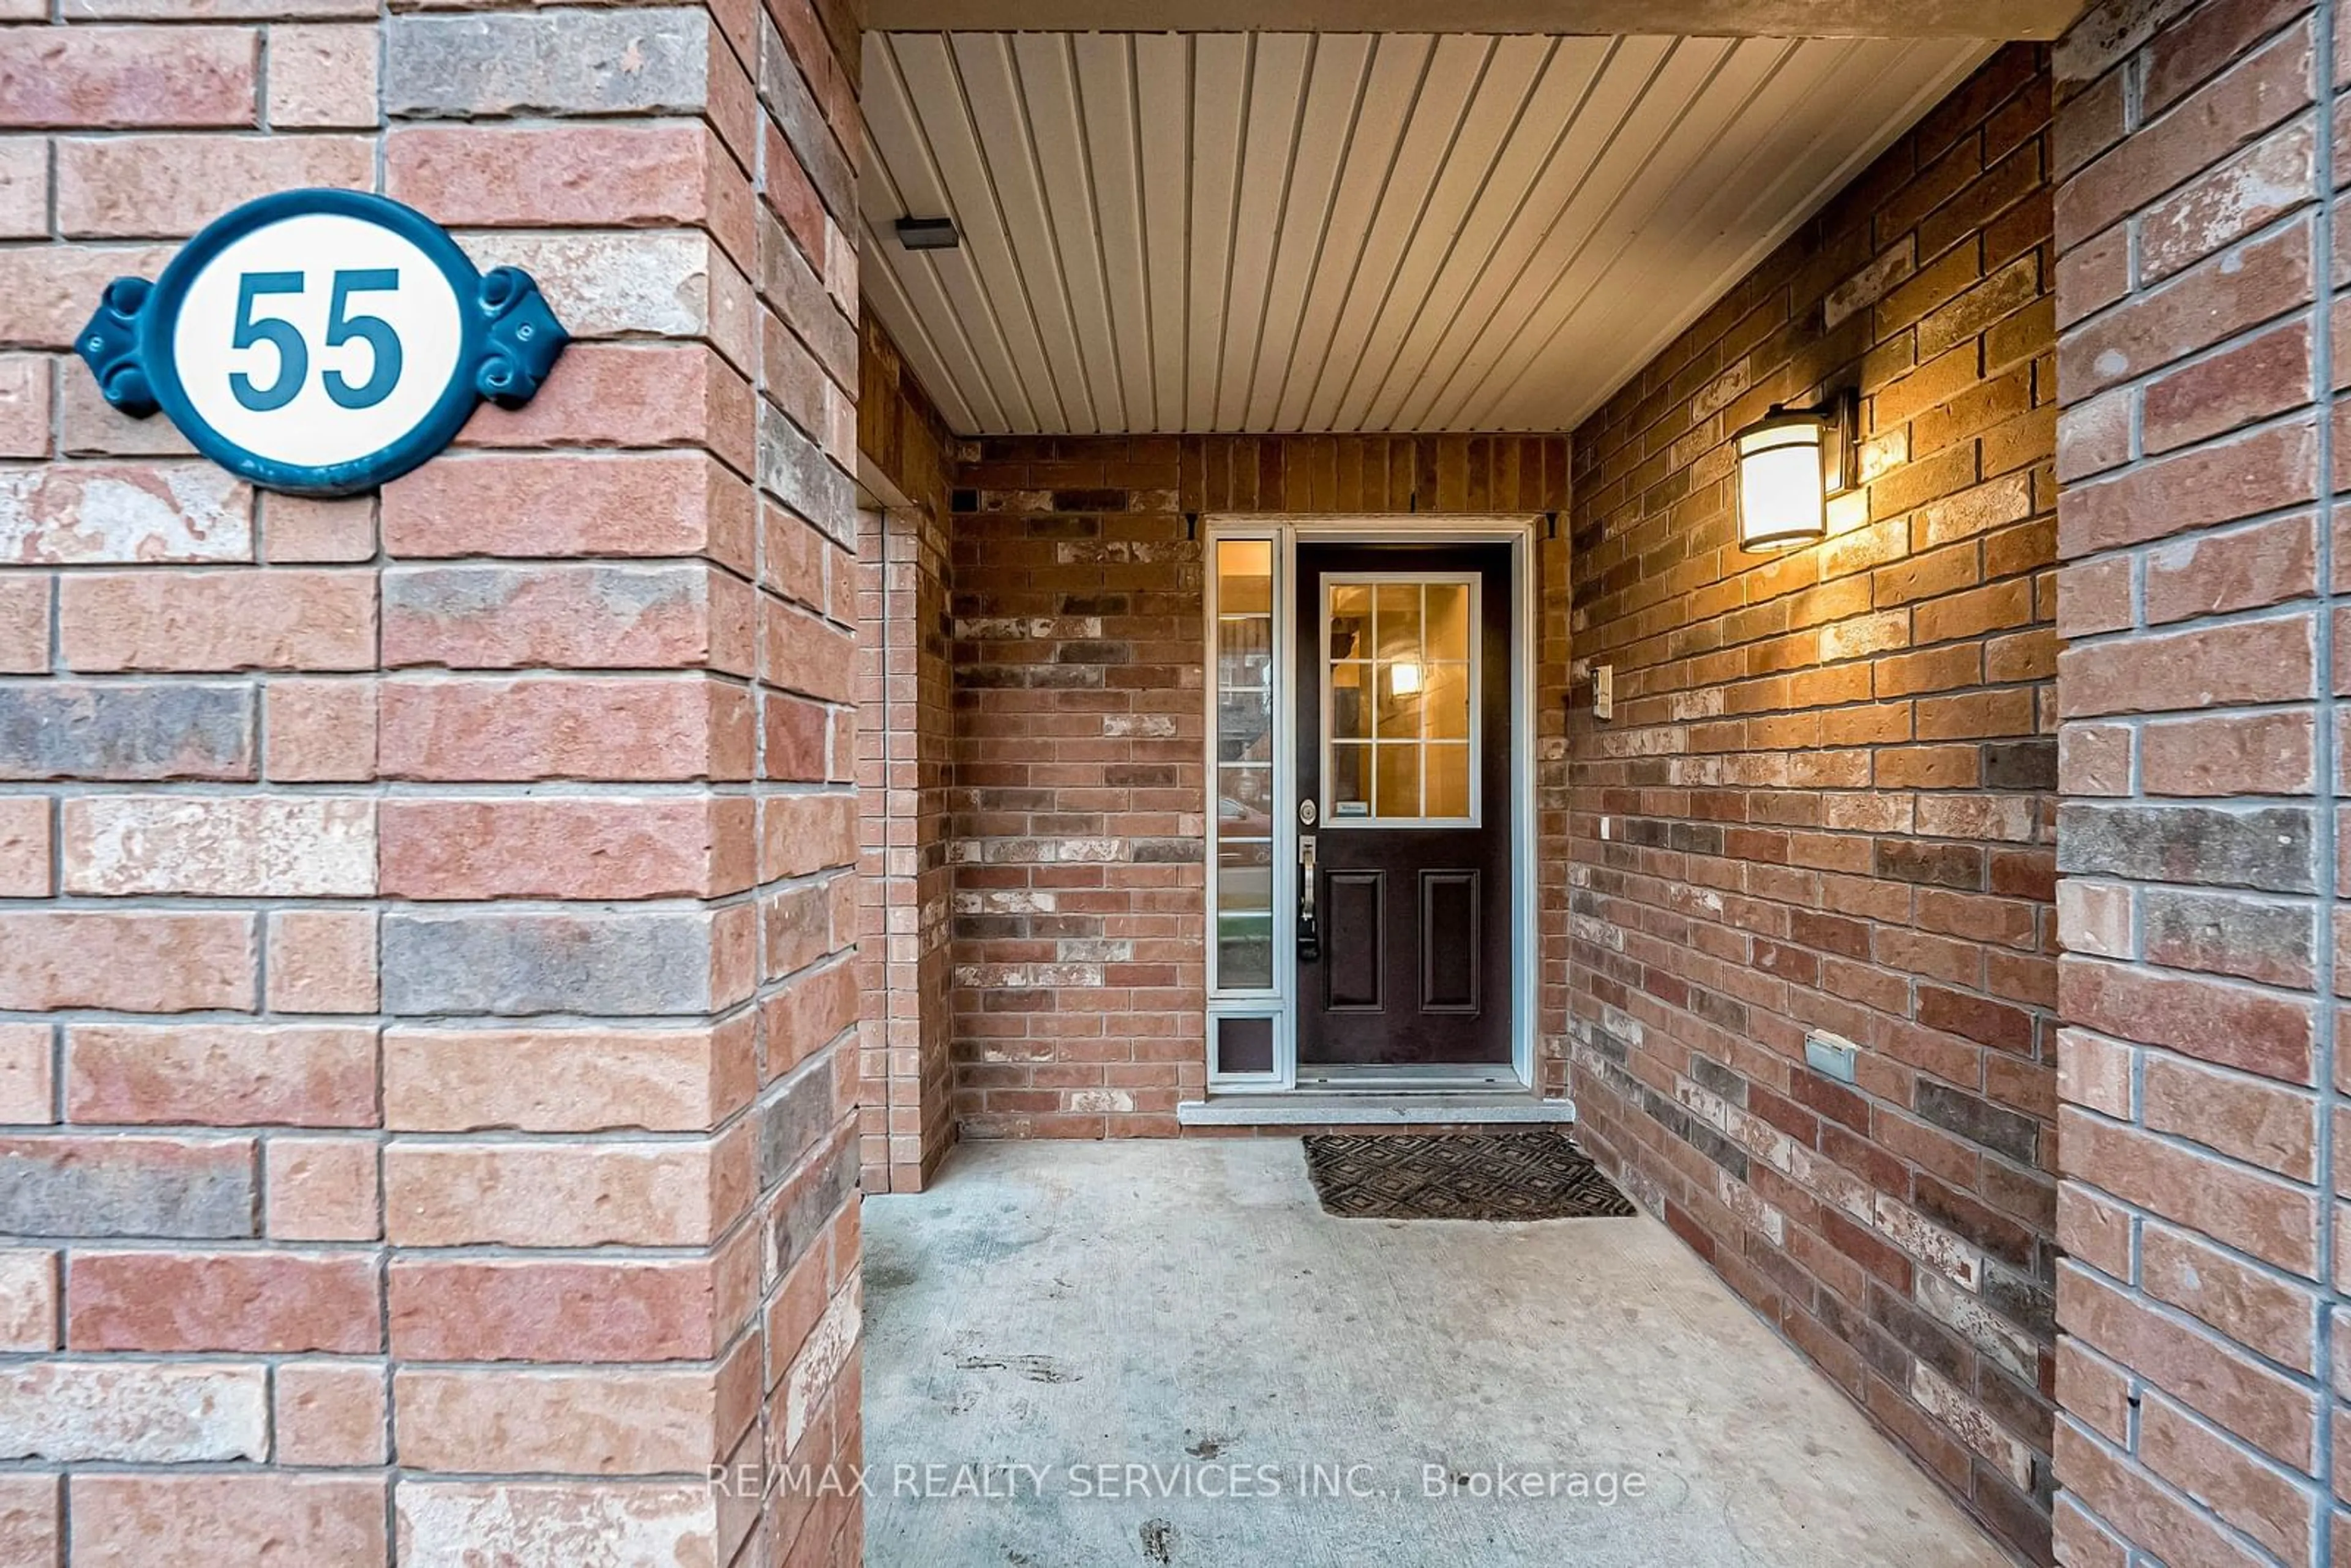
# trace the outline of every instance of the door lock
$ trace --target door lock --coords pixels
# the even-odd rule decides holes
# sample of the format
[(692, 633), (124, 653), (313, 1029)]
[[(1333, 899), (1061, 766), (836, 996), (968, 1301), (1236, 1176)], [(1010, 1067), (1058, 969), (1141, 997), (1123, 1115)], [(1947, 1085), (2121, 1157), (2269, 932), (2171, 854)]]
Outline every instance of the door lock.
[(1313, 834), (1301, 834), (1299, 841), (1300, 881), (1300, 902), (1297, 929), (1298, 957), (1303, 962), (1318, 962), (1320, 957), (1320, 949), (1316, 904), (1316, 840)]

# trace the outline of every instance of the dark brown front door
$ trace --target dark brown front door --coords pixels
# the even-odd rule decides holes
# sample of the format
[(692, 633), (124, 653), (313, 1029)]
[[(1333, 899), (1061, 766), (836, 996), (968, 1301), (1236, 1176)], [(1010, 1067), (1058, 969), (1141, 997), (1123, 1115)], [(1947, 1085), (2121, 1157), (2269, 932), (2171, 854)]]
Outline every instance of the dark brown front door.
[(1300, 921), (1297, 1055), (1302, 1068), (1344, 1064), (1492, 1065), (1510, 1061), (1510, 557), (1507, 545), (1302, 545), (1299, 548), (1296, 685)]

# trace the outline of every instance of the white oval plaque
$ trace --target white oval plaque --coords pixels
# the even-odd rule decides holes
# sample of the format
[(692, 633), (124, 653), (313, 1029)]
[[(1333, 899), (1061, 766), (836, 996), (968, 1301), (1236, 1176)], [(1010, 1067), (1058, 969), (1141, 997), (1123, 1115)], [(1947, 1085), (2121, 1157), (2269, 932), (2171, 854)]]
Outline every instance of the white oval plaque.
[(224, 216), (186, 246), (153, 287), (133, 278), (115, 283), (78, 345), (110, 402), (134, 415), (163, 411), (203, 453), (262, 486), (301, 493), (339, 494), (371, 488), (414, 467), (446, 446), (484, 397), (512, 406), (528, 400), (568, 339), (526, 274), (506, 267), (484, 277), (440, 227), (412, 209), (368, 193), (308, 190), (264, 198)]

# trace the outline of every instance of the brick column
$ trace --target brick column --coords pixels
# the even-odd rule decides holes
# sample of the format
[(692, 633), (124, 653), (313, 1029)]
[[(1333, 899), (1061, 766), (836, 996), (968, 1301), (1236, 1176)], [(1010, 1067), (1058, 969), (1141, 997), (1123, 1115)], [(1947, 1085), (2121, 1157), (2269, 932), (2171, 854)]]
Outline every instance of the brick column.
[[(259, 0), (195, 22), (183, 0), (84, 0), (1, 4), (0, 143), (0, 1562), (46, 1567), (137, 1560), (165, 1536), (190, 1561), (364, 1563), (834, 1563), (855, 1555), (854, 1511), (714, 1490), (709, 1467), (858, 1452), (852, 747), (854, 19), (773, 2), (381, 16), (377, 0)], [(179, 239), (264, 191), (322, 183), (380, 190), (446, 223), (478, 262), (528, 267), (580, 341), (528, 411), (478, 416), (453, 453), (379, 495), (328, 504), (256, 495), (189, 455), (166, 424), (114, 416), (64, 348), (110, 277), (157, 272)]]
[(2338, 611), (2351, 558), (2318, 498), (2351, 479), (2336, 411), (2341, 309), (2325, 306), (2351, 256), (2337, 234), (2342, 89), (2351, 60), (2335, 6), (2216, 0), (2207, 4), (2108, 4), (2086, 16), (2057, 50), (2060, 472), (2062, 786), (2061, 1173), (2056, 1539), (2062, 1563), (2351, 1563), (2340, 1428), (2351, 1345), (2342, 1340), (2344, 1154), (2336, 1036), (2342, 912), (2335, 794), (2342, 776)]
[(863, 319), (859, 412), (861, 471), (884, 505), (860, 514), (860, 643), (862, 994), (861, 1026), (863, 1190), (920, 1191), (956, 1139), (949, 1049), (950, 968), (948, 790), (953, 728), (947, 578), (950, 464), (958, 446), (878, 319)]

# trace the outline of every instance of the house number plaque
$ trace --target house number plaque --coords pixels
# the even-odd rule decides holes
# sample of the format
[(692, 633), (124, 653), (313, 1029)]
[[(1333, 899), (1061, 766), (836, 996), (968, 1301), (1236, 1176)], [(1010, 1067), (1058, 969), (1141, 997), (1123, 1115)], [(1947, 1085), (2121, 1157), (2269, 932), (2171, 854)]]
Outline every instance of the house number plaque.
[(113, 282), (76, 344), (110, 405), (136, 418), (162, 413), (202, 454), (261, 487), (298, 494), (338, 497), (374, 488), (413, 469), (445, 449), (483, 400), (515, 408), (532, 399), (569, 339), (530, 277), (510, 267), (482, 274), (441, 226), (410, 207), (371, 193), (308, 189), (264, 197), (221, 216), (181, 250), (155, 282), (130, 277)]

